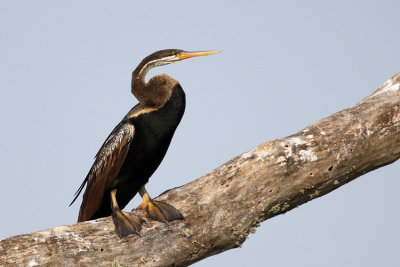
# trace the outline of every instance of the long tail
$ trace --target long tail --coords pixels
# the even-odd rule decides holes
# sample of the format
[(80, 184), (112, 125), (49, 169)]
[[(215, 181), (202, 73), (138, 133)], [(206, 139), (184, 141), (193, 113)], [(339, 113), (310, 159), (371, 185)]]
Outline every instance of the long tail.
[(72, 201), (69, 205), (70, 206), (74, 203), (82, 191), (88, 180), (88, 176), (90, 175), (88, 175), (83, 182), (74, 195), (74, 199)]

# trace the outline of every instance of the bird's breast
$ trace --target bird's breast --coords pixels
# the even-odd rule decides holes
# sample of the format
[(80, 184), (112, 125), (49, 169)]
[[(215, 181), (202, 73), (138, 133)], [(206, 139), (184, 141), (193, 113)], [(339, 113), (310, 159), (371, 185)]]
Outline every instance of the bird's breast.
[(140, 165), (142, 161), (152, 161), (157, 163), (156, 167), (165, 155), (175, 131), (181, 120), (185, 109), (185, 95), (179, 84), (174, 89), (170, 98), (163, 107), (141, 114), (136, 117), (132, 117), (131, 122), (135, 126), (135, 131), (133, 140), (129, 154), (131, 160)]
[(109, 189), (118, 188), (119, 198), (117, 193), (118, 203), (122, 206), (127, 204), (136, 193), (142, 185), (146, 184), (150, 177), (158, 167), (165, 155), (167, 151), (175, 131), (183, 115), (185, 107), (185, 95), (179, 84), (170, 99), (162, 108), (153, 110), (148, 112), (126, 117), (128, 123), (134, 125), (134, 134), (124, 163), (118, 175), (111, 185)]

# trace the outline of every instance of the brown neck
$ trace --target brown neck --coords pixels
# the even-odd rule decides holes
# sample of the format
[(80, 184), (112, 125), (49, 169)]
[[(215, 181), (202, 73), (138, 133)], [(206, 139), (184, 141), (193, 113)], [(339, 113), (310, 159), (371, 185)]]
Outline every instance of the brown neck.
[(151, 68), (167, 64), (152, 54), (144, 59), (133, 72), (132, 75), (131, 90), (133, 94), (138, 100), (141, 105), (145, 107), (158, 108), (163, 106), (167, 102), (171, 95), (174, 87), (178, 82), (172, 78), (164, 74), (152, 77), (146, 84), (145, 77), (146, 75)]
[(169, 76), (164, 74), (158, 75), (151, 78), (147, 84), (145, 81), (145, 76), (148, 70), (142, 70), (139, 76), (135, 76), (136, 69), (133, 73), (132, 78), (131, 90), (135, 97), (138, 99), (139, 103), (145, 107), (159, 108), (163, 106), (167, 102), (171, 96), (173, 88), (179, 83)]
[(148, 64), (143, 60), (137, 67), (133, 72), (132, 75), (131, 87), (131, 91), (135, 96), (135, 97), (139, 99), (136, 94), (137, 94), (137, 91), (145, 90), (146, 85), (145, 78), (145, 77), (151, 66)]

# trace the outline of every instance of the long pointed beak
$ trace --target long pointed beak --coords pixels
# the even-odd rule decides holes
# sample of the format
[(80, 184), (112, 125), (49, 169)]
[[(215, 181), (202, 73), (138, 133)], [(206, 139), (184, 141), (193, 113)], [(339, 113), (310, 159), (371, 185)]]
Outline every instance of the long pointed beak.
[(192, 52), (182, 51), (182, 52), (178, 54), (178, 60), (181, 60), (193, 57), (204, 56), (210, 55), (222, 52), (223, 51), (214, 50), (210, 50), (212, 51), (200, 51)]

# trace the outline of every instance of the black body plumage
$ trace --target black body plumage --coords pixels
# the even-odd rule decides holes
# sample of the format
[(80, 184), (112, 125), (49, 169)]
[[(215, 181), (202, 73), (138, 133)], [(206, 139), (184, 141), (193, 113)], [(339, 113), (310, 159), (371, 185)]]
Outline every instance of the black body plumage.
[(135, 115), (140, 112), (134, 110), (138, 107), (135, 107), (127, 114), (114, 131), (120, 131), (127, 123), (134, 126), (135, 132), (128, 153), (119, 173), (112, 183), (106, 189), (102, 203), (99, 208), (90, 219), (94, 219), (111, 215), (112, 211), (110, 205), (109, 194), (112, 189), (118, 189), (117, 202), (122, 210), (137, 193), (140, 187), (146, 184), (151, 176), (160, 164), (167, 151), (175, 131), (184, 113), (185, 107), (185, 94), (180, 85), (178, 83), (174, 88), (170, 99), (163, 107), (157, 110)]

